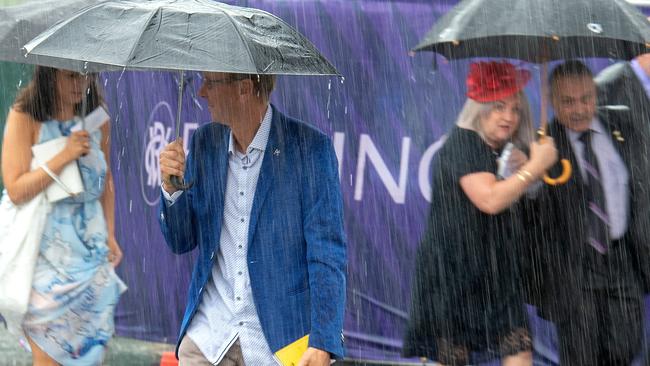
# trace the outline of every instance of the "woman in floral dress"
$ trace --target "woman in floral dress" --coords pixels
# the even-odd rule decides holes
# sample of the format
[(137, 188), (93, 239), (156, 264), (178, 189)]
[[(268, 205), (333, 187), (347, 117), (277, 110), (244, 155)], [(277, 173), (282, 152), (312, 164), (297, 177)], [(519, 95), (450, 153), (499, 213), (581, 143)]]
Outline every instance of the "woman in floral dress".
[[(113, 315), (119, 296), (126, 288), (113, 269), (121, 262), (122, 253), (114, 234), (114, 190), (109, 161), (110, 153), (110, 123), (104, 123), (101, 128), (91, 132), (71, 130), (82, 113), (82, 98), (86, 96), (86, 114), (103, 104), (93, 76), (84, 76), (75, 72), (44, 67), (36, 67), (33, 79), (20, 93), (8, 116), (3, 142), (2, 161), (3, 180), (6, 188), (2, 196), (15, 204), (27, 202), (54, 182), (44, 169), (48, 169), (58, 176), (66, 165), (77, 162), (84, 186), (84, 193), (55, 202), (50, 205), (37, 259), (28, 311), (23, 322), (23, 328), (32, 350), (34, 365), (97, 365), (102, 363), (107, 343), (114, 333)], [(63, 136), (68, 136), (67, 146), (43, 166), (30, 171), (32, 146)]]

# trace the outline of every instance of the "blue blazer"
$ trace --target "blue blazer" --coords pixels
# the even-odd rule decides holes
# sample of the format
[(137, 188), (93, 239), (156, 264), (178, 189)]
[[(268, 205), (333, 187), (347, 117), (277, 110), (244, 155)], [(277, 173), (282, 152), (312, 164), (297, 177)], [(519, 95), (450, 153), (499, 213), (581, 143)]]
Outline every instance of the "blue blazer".
[[(262, 329), (270, 348), (274, 352), (309, 333), (309, 346), (330, 352), (337, 359), (344, 355), (342, 329), (345, 304), (346, 274), (346, 241), (343, 228), (342, 200), (338, 175), (338, 164), (330, 139), (324, 134), (302, 122), (284, 116), (273, 107), (273, 116), (268, 143), (264, 155), (251, 213), (248, 240), (248, 265), (253, 296)], [(199, 305), (220, 245), (219, 241), (222, 224), (228, 160), (229, 127), (210, 122), (196, 130), (192, 137), (186, 162), (185, 180), (195, 184), (169, 208), (161, 197), (159, 217), (160, 227), (168, 245), (175, 254), (186, 253), (198, 247), (198, 257), (193, 271), (185, 314), (182, 323), (177, 349)]]

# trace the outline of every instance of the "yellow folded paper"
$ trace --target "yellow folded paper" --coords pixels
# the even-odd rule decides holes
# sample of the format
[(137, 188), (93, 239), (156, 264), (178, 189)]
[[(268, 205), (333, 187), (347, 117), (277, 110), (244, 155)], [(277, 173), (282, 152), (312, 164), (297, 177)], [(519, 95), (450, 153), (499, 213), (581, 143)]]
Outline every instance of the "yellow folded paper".
[(305, 336), (299, 339), (279, 350), (274, 354), (283, 366), (297, 366), (300, 359), (307, 349), (308, 345), (309, 335), (305, 335)]

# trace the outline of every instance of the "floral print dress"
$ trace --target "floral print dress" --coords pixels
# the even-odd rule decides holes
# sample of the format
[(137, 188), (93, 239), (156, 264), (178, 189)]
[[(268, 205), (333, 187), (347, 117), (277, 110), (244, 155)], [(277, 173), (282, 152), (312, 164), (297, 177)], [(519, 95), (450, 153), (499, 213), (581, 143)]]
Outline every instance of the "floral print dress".
[[(45, 225), (35, 270), (29, 307), (23, 323), (24, 332), (44, 351), (61, 365), (98, 365), (102, 363), (106, 346), (114, 331), (114, 310), (121, 293), (127, 288), (119, 278), (107, 258), (109, 251), (107, 244), (107, 228), (100, 199), (104, 190), (107, 167), (105, 158), (100, 146), (101, 130), (91, 132), (91, 152), (77, 160), (84, 185), (84, 192), (79, 195), (61, 200), (53, 203)], [(39, 143), (70, 134), (74, 121), (61, 122), (53, 120), (42, 123), (39, 139)]]

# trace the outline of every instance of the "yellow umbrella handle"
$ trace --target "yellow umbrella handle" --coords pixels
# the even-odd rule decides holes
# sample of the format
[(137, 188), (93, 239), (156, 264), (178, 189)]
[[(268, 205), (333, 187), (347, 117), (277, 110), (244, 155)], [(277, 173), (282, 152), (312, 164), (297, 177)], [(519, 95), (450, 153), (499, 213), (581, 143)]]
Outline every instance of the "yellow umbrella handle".
[(553, 186), (561, 185), (567, 183), (570, 178), (572, 174), (572, 166), (569, 160), (565, 159), (561, 159), (562, 166), (563, 170), (560, 176), (556, 178), (552, 178), (547, 174), (544, 175), (543, 179), (546, 184)]
[[(546, 55), (549, 53), (545, 42), (543, 49), (544, 56), (542, 58), (541, 81), (541, 100), (540, 127), (538, 131), (539, 139), (540, 143), (543, 143), (546, 137), (547, 121), (547, 108), (548, 85), (546, 81), (548, 72), (548, 64)], [(561, 159), (562, 166), (563, 170), (560, 176), (556, 178), (552, 178), (547, 174), (544, 175), (543, 179), (546, 184), (553, 186), (565, 184), (571, 178), (572, 172), (572, 166), (569, 160), (565, 159)]]
[[(545, 174), (543, 178), (544, 182), (549, 185), (554, 186), (565, 184), (571, 178), (572, 172), (572, 166), (569, 160), (565, 159), (561, 159), (562, 168), (563, 168), (561, 175), (559, 177), (555, 178), (550, 177), (548, 174)], [(546, 134), (545, 129), (545, 125), (543, 129), (538, 130), (539, 139), (540, 143), (544, 143), (544, 141)]]

